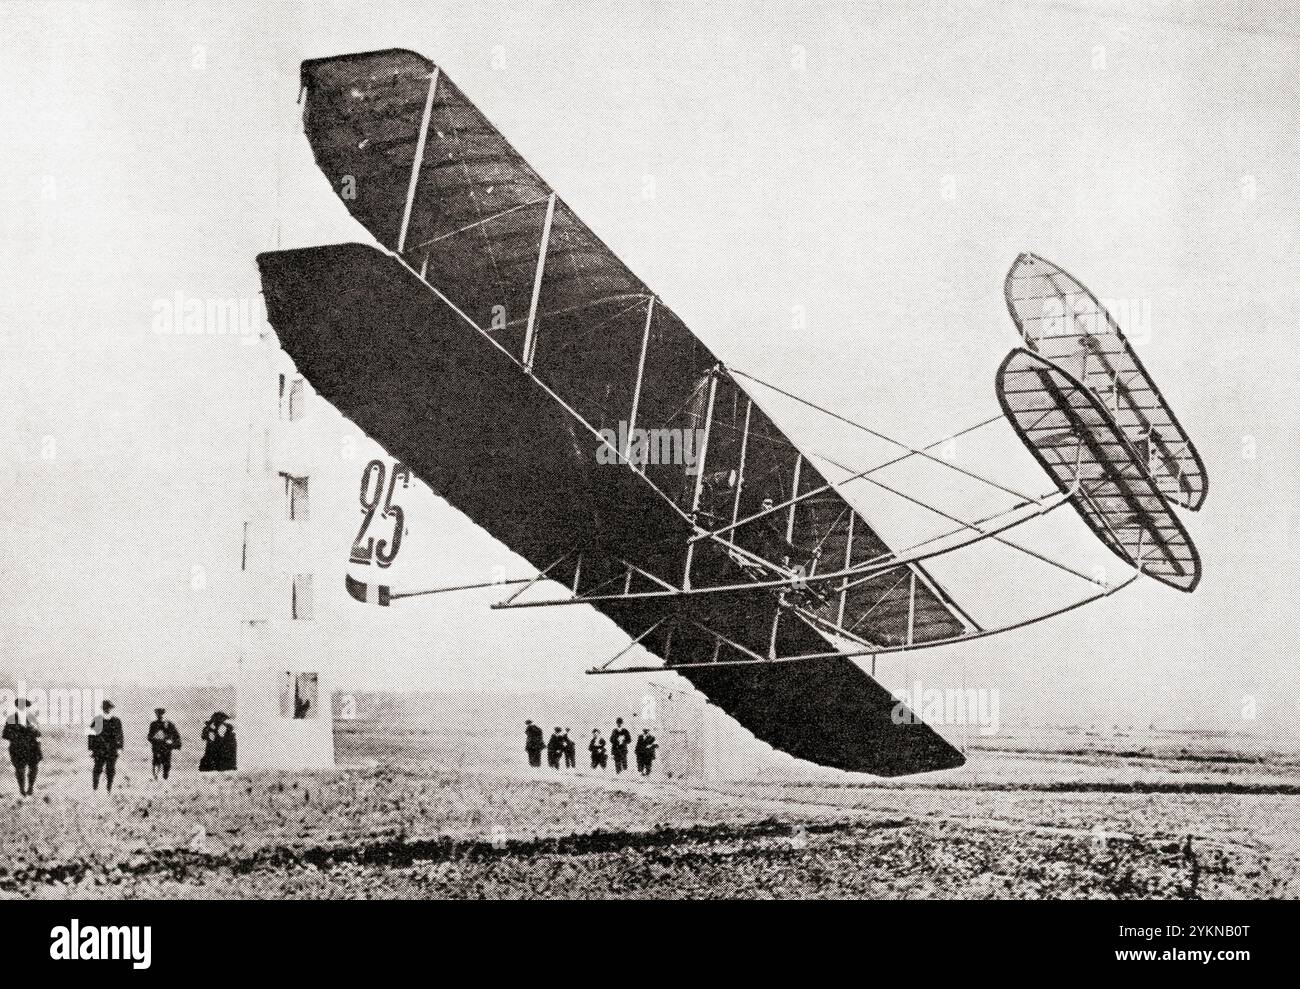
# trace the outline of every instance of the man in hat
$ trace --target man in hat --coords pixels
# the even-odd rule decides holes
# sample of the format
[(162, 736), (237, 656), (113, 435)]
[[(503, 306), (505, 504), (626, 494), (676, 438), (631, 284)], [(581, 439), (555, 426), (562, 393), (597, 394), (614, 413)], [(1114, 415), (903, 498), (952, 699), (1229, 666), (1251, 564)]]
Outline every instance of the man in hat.
[(154, 709), (155, 719), (149, 726), (147, 735), (152, 751), (152, 774), (156, 781), (160, 774), (164, 780), (168, 779), (170, 773), (172, 752), (181, 748), (181, 741), (178, 730), (172, 721), (164, 718), (165, 708), (159, 707)]
[(598, 729), (592, 729), (592, 737), (588, 746), (590, 754), (591, 769), (604, 769), (607, 764), (607, 753), (606, 742), (600, 734)]
[(123, 729), (119, 718), (111, 714), (115, 704), (105, 699), (102, 703), (102, 713), (94, 718), (89, 728), (88, 747), (93, 759), (92, 776), (92, 788), (98, 790), (101, 774), (106, 784), (106, 791), (111, 793), (114, 779), (117, 758), (124, 745)]
[(570, 736), (570, 729), (565, 727), (563, 735), (563, 752), (564, 764), (566, 768), (576, 768), (576, 744)]
[(22, 796), (31, 795), (42, 755), (39, 739), (41, 734), (35, 715), (29, 710), (27, 698), (19, 697), (14, 701), (15, 709), (7, 718), (4, 724), (2, 738), (9, 743), (9, 754)]
[(650, 775), (657, 748), (657, 741), (648, 728), (643, 728), (641, 735), (637, 740), (635, 748), (639, 773), (644, 776)]
[(530, 767), (541, 767), (541, 754), (546, 748), (543, 730), (530, 719), (525, 724), (526, 738), (525, 748)]
[(560, 727), (556, 726), (547, 746), (547, 753), (548, 765), (554, 769), (559, 769), (565, 750), (564, 738)]
[(624, 726), (623, 718), (616, 718), (616, 726), (610, 737), (610, 747), (613, 755), (615, 772), (619, 774), (627, 770), (627, 759), (628, 749), (632, 741), (631, 733)]
[(794, 547), (786, 538), (786, 512), (774, 512), (775, 504), (771, 497), (764, 497), (760, 511), (764, 513), (758, 524), (751, 531), (757, 534), (758, 544), (756, 548), (759, 554), (771, 561), (779, 561), (783, 567), (789, 567)]

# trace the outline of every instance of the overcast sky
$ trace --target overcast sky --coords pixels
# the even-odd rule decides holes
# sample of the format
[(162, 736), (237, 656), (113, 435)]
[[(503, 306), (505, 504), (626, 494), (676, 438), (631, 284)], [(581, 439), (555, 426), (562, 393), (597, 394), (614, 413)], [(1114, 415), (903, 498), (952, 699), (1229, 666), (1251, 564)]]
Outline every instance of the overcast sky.
[[(1002, 298), (1002, 277), (1018, 251), (1034, 250), (1067, 268), (1101, 296), (1150, 307), (1142, 358), (1201, 451), (1212, 483), (1204, 510), (1183, 518), (1204, 559), (1205, 579), (1190, 597), (1149, 581), (1064, 618), (976, 644), (881, 660), (885, 678), (999, 688), (1003, 718), (1294, 730), (1300, 714), (1293, 561), (1300, 541), (1296, 443), (1300, 152), (1296, 13), (1240, 13), (1231, 5), (1080, 3), (779, 5), (737, 15), (737, 5), (429, 3), (258, 5), (241, 14), (212, 5), (7, 5), (0, 73), (2, 292), (0, 296), (0, 482), (6, 519), (0, 541), (0, 669), (140, 680), (223, 680), (237, 658), (248, 385), (257, 350), (228, 337), (174, 337), (153, 332), (157, 307), (182, 298), (256, 298), (255, 254), (271, 247), (368, 240), (313, 165), (295, 100), (301, 59), (400, 45), (435, 60), (587, 222), (725, 360), (919, 444), (996, 413), (993, 373), (1016, 338)], [(378, 613), (323, 594), (318, 617), (343, 680), (378, 687), (606, 690), (579, 671), (622, 647), (620, 633), (593, 613), (488, 613), (489, 592)], [(357, 519), (356, 480), (375, 448), (330, 409), (314, 410), (313, 528), (338, 564), (318, 584), (336, 591)], [(408, 579), (475, 580), (527, 568), (424, 490), (411, 493)], [(992, 623), (1053, 592), (1041, 570), (1012, 558), (997, 572), (955, 563), (946, 577), (972, 611)], [(1004, 431), (953, 451), (954, 459), (1042, 493), (1050, 484)], [(1063, 514), (1025, 539), (1070, 561), (1116, 566), (1076, 520)], [(916, 478), (935, 502), (959, 496), (948, 478)], [(819, 441), (816, 425), (790, 422), (802, 442)], [(1255, 697), (1258, 721), (1241, 717)]]

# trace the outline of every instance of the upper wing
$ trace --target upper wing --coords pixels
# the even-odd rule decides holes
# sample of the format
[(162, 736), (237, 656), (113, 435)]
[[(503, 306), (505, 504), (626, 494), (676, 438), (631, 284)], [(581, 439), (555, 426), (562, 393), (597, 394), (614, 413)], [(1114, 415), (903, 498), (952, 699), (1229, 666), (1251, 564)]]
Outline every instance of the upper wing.
[(1142, 455), (1142, 459), (1163, 495), (1192, 510), (1199, 509), (1208, 490), (1208, 478), (1201, 458), (1110, 313), (1084, 285), (1051, 262), (1030, 253), (1020, 254), (1009, 271), (1004, 286), (1008, 309), (1027, 346), (1070, 373), (1102, 398), (1120, 428)]
[[(391, 50), (307, 61), (302, 65), (305, 128), (318, 164), (337, 189), (351, 176), (355, 195), (342, 197), (347, 208), (383, 245), (398, 252), (440, 294), (520, 360), (588, 425), (615, 433), (634, 416), (639, 428), (702, 429), (708, 420), (704, 382), (718, 361), (708, 348), (589, 230), (437, 66), (411, 51)], [(709, 478), (698, 509), (706, 522), (720, 524), (757, 513), (768, 496), (777, 504), (827, 485), (824, 479), (732, 378), (724, 376), (717, 390), (705, 471)], [(876, 646), (952, 639), (978, 627), (923, 567), (917, 565), (857, 583), (817, 605), (818, 612)], [(890, 553), (873, 528), (834, 491), (826, 491), (776, 516), (738, 528), (733, 541), (776, 567), (785, 555), (795, 564), (843, 569)], [(679, 463), (651, 464), (644, 474), (688, 512), (693, 508), (694, 476)]]

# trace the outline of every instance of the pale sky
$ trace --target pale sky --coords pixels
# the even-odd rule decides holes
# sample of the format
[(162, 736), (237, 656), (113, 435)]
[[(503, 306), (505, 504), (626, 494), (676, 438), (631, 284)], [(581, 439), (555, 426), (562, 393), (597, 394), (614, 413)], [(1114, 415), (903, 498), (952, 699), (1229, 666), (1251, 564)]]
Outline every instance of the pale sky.
[[(222, 680), (237, 658), (248, 385), (256, 351), (228, 337), (170, 337), (152, 332), (156, 306), (165, 300), (257, 297), (256, 253), (272, 248), (368, 239), (314, 167), (295, 103), (301, 59), (398, 46), (434, 59), (575, 210), (724, 360), (917, 444), (995, 414), (994, 370), (1017, 339), (1002, 299), (1002, 277), (1018, 252), (1030, 249), (1064, 266), (1102, 297), (1150, 305), (1150, 337), (1138, 350), (1206, 461), (1211, 485), (1204, 510), (1182, 516), (1204, 559), (1205, 579), (1190, 597), (1150, 581), (1055, 621), (977, 643), (881, 660), (886, 681), (962, 682), (1001, 690), (1002, 720), (1179, 724), (1294, 733), (1300, 713), (1293, 561), (1300, 543), (1296, 439), (1300, 232), (1300, 15), (1170, 3), (780, 4), (737, 15), (735, 5), (566, 3), (216, 6), (7, 4), (0, 67), (2, 293), (0, 297), (0, 483), (6, 515), (0, 546), (0, 670), (153, 681)], [(580, 675), (624, 644), (611, 624), (578, 609), (489, 613), (490, 591), (381, 613), (353, 605), (337, 593), (357, 517), (356, 478), (376, 449), (331, 409), (314, 409), (313, 530), (336, 570), (318, 575), (322, 637), (344, 682), (377, 688), (603, 691), (608, 681)], [(409, 496), (411, 536), (394, 578), (451, 583), (528, 570), (424, 489)], [(953, 563), (942, 574), (964, 604), (991, 624), (1054, 594), (1040, 566), (1000, 553)], [(958, 446), (953, 459), (1041, 494), (1051, 484), (1002, 427), (1002, 433)], [(1082, 567), (1117, 564), (1066, 509), (1024, 539)], [(933, 502), (977, 510), (945, 475), (912, 478)], [(887, 529), (891, 510), (867, 490), (855, 501)], [(797, 440), (823, 446), (821, 423), (789, 420)], [(1258, 721), (1242, 720), (1246, 698), (1255, 697)]]

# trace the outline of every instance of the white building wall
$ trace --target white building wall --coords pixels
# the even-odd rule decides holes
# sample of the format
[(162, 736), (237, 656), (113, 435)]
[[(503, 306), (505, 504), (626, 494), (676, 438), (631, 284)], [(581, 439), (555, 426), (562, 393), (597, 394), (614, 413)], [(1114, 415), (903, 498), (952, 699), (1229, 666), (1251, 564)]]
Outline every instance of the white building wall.
[[(302, 416), (294, 421), (282, 416), (281, 375), (284, 379), (284, 409), (297, 372), (278, 346), (272, 333), (255, 349), (246, 502), (246, 538), (242, 551), (243, 577), (241, 649), (235, 680), (235, 717), (239, 770), (326, 768), (334, 766), (333, 727), (334, 678), (325, 665), (326, 652), (319, 622), (323, 576), (331, 572), (311, 513), (313, 448), (308, 426), (314, 396), (304, 382)], [(300, 674), (316, 674), (316, 700), (305, 717), (295, 717), (292, 703), (281, 702), (287, 686)], [(305, 517), (289, 518), (285, 475), (309, 479)], [(306, 617), (294, 619), (294, 584), (296, 575), (311, 575), (310, 607), (301, 609)]]

